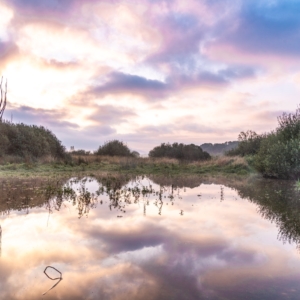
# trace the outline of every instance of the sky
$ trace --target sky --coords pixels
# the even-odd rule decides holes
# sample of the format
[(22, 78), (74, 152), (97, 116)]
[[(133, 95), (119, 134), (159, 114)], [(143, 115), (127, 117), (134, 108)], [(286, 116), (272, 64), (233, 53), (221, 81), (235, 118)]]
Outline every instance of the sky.
[(8, 80), (8, 103), (3, 119), (43, 126), (52, 130), (67, 148), (95, 150), (106, 141), (117, 139), (124, 141), (130, 148), (145, 155), (154, 147), (163, 142), (177, 142), (201, 144), (208, 142), (216, 143), (236, 140), (240, 131), (251, 130), (262, 133), (275, 129), (277, 125), (277, 117), (284, 112), (294, 112), (300, 102), (300, 0), (164, 0), (63, 0), (1, 0), (0, 5), (0, 75)]

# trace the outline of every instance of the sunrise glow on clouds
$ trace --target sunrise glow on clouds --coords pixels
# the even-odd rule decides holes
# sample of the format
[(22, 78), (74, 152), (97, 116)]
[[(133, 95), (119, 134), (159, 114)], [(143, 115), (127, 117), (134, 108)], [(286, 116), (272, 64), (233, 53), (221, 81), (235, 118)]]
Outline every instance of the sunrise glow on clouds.
[(42, 125), (52, 130), (67, 147), (73, 146), (77, 149), (95, 150), (102, 143), (115, 138), (125, 141), (129, 147), (144, 154), (162, 142), (179, 142), (201, 144), (205, 142), (223, 142), (236, 139), (239, 131), (251, 129), (260, 133), (274, 129), (277, 124), (276, 117), (284, 111), (294, 111), (299, 103), (300, 63), (300, 1), (292, 0), (287, 1), (207, 0), (166, 1), (156, 0), (123, 1), (85, 0), (3, 0), (0, 5), (0, 74), (8, 79), (8, 106), (4, 117), (19, 122)]

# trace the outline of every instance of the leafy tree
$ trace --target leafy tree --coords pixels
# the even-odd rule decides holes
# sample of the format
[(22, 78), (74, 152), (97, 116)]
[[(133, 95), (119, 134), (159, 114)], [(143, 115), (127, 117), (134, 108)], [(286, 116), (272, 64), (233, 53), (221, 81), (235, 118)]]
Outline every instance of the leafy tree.
[(129, 157), (134, 155), (132, 153), (130, 150), (127, 145), (126, 145), (121, 141), (117, 140), (113, 140), (105, 143), (104, 145), (100, 146), (99, 147), (97, 151), (94, 153), (97, 155), (119, 156), (125, 156)]
[(208, 152), (203, 151), (201, 147), (193, 144), (185, 145), (187, 144), (177, 143), (172, 143), (174, 144), (166, 143), (162, 143), (161, 145), (154, 148), (149, 152), (149, 157), (163, 157), (174, 158), (182, 160), (206, 160), (211, 158)]
[(136, 151), (133, 151), (131, 152), (132, 156), (138, 158), (136, 157), (140, 157), (140, 153)]
[(278, 117), (278, 121), (279, 125), (277, 128), (277, 134), (281, 134), (281, 139), (287, 141), (287, 140), (296, 139), (300, 137), (300, 108), (298, 105), (298, 107), (295, 112), (296, 113), (284, 113), (280, 116)]
[(85, 156), (90, 155), (90, 151), (82, 150), (84, 149), (78, 149), (80, 150), (75, 150), (71, 152), (73, 155), (80, 155)]
[(242, 131), (239, 135), (238, 138), (239, 143), (237, 147), (233, 149), (226, 152), (226, 155), (231, 156), (239, 155), (241, 156), (252, 155), (256, 154), (259, 150), (261, 141), (265, 137), (262, 135), (258, 135), (256, 132), (249, 130), (245, 132)]
[(37, 158), (45, 156), (50, 156), (61, 159), (65, 159), (67, 154), (66, 153), (65, 148), (53, 133), (49, 130), (42, 127), (34, 126), (36, 125), (15, 124), (7, 122), (0, 122), (0, 155), (13, 155), (22, 157), (26, 157)]
[(285, 179), (290, 178), (299, 178), (300, 174), (300, 108), (298, 107), (295, 113), (283, 113), (278, 119), (278, 126), (276, 130), (266, 135), (263, 141), (255, 159), (255, 165), (258, 171), (260, 171), (264, 176), (269, 177), (281, 178)]
[(258, 171), (262, 173), (265, 177), (280, 178), (286, 179), (291, 178), (298, 178), (300, 175), (300, 138), (286, 140), (282, 140), (282, 138), (278, 132), (272, 132), (266, 136), (266, 138), (262, 141), (260, 149), (258, 153), (255, 158), (255, 166)]
[(237, 141), (228, 141), (230, 142), (220, 143), (214, 143), (216, 144), (209, 143), (205, 143), (200, 145), (200, 146), (202, 149), (202, 150), (207, 152), (211, 155), (223, 155), (230, 150), (231, 150), (238, 147), (239, 142)]
[(279, 178), (285, 179), (292, 178), (300, 178), (300, 107), (298, 107), (294, 113), (284, 113), (278, 117), (278, 127), (273, 131), (267, 134), (259, 135), (252, 131), (241, 132), (239, 136), (239, 144), (237, 148), (227, 152), (227, 155), (239, 155), (243, 156), (252, 154), (254, 167), (266, 177)]

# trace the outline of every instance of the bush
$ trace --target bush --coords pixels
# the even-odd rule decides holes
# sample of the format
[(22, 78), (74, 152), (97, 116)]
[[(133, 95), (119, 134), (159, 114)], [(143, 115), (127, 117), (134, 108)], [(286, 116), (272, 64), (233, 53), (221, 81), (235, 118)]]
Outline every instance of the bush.
[(286, 141), (300, 138), (300, 107), (298, 107), (295, 113), (289, 113), (291, 114), (284, 113), (280, 116), (278, 117), (278, 121), (279, 125), (276, 130), (282, 140)]
[(238, 155), (243, 156), (248, 155), (252, 155), (254, 167), (266, 177), (286, 179), (293, 178), (299, 178), (300, 174), (300, 108), (298, 107), (295, 113), (283, 113), (282, 116), (278, 117), (278, 126), (275, 131), (262, 135), (258, 135), (254, 132), (248, 131), (245, 133), (242, 132), (239, 137), (239, 146), (235, 149), (228, 152), (227, 155)]
[(132, 157), (133, 155), (128, 146), (123, 143), (122, 141), (116, 140), (106, 142), (103, 146), (99, 146), (98, 150), (94, 153), (97, 155), (117, 156), (123, 156)]
[(249, 130), (245, 132), (241, 132), (238, 137), (239, 142), (237, 147), (233, 149), (226, 152), (225, 154), (229, 156), (237, 156), (237, 155), (241, 156), (245, 156), (257, 154), (258, 150), (259, 152), (260, 144), (261, 142), (264, 137), (263, 135), (258, 135), (256, 132)]
[(300, 174), (300, 139), (291, 139), (286, 141), (282, 140), (282, 136), (276, 132), (270, 134), (262, 141), (260, 149), (255, 159), (254, 165), (258, 171), (262, 173), (266, 177), (281, 178), (285, 179), (290, 178), (297, 178)]
[(211, 158), (211, 157), (208, 152), (203, 151), (201, 147), (193, 144), (185, 145), (187, 144), (177, 143), (170, 144), (168, 143), (162, 143), (161, 145), (154, 148), (149, 152), (149, 157), (162, 157), (175, 158), (181, 160), (207, 160)]
[(66, 155), (65, 148), (53, 133), (47, 129), (33, 125), (29, 126), (24, 124), (14, 124), (7, 122), (0, 122), (0, 156), (9, 155), (13, 155), (17, 156), (22, 157), (38, 158), (46, 156), (51, 156), (55, 158), (65, 159)]
[(78, 149), (80, 150), (75, 150), (71, 152), (72, 155), (76, 155), (87, 156), (91, 154), (90, 151), (82, 150), (84, 149)]
[(140, 153), (136, 151), (132, 151), (131, 153), (133, 157), (137, 158), (140, 157)]

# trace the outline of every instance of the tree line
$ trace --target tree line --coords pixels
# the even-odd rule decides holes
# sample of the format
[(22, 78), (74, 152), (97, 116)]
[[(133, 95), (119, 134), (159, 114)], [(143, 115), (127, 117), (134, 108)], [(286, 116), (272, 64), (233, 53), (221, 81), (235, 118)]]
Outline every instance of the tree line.
[[(208, 152), (203, 151), (201, 147), (193, 144), (173, 143), (174, 144), (166, 143), (162, 143), (161, 145), (153, 148), (149, 153), (149, 157), (158, 158), (166, 157), (169, 158), (173, 158), (181, 160), (206, 160), (211, 158)], [(118, 140), (113, 140), (105, 143), (101, 146), (93, 153), (96, 155), (113, 156), (134, 157), (138, 157), (141, 155), (136, 151), (131, 151), (127, 145), (123, 142)], [(75, 154), (84, 153), (84, 150), (78, 150), (71, 153)]]
[(227, 141), (229, 142), (221, 143), (213, 143), (215, 144), (209, 143), (205, 143), (200, 145), (201, 149), (207, 152), (211, 155), (220, 156), (224, 155), (227, 151), (231, 150), (237, 147), (239, 143), (238, 141)]

